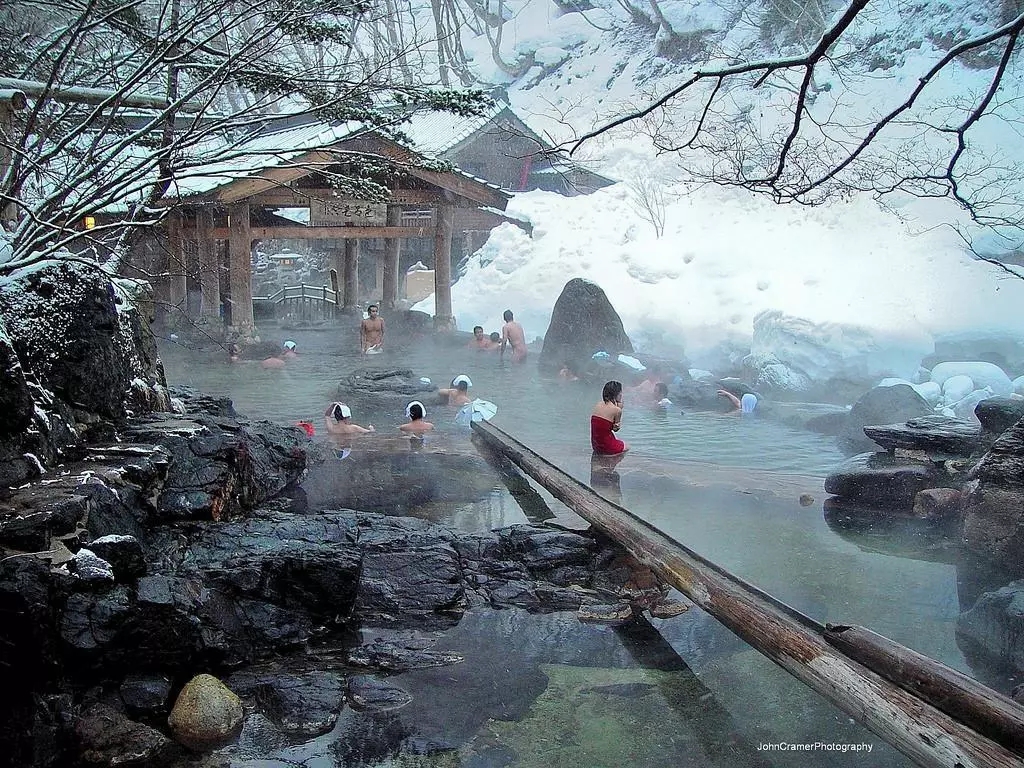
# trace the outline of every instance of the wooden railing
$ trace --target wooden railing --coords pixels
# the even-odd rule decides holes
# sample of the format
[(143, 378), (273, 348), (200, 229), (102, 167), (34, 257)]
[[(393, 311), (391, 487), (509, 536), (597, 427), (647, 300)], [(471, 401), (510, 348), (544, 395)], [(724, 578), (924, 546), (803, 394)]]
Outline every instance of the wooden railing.
[(301, 322), (310, 322), (333, 319), (340, 305), (338, 292), (325, 286), (301, 285), (286, 286), (269, 296), (253, 296), (254, 303), (268, 303), (275, 306), (274, 314), (280, 319), (288, 317)]

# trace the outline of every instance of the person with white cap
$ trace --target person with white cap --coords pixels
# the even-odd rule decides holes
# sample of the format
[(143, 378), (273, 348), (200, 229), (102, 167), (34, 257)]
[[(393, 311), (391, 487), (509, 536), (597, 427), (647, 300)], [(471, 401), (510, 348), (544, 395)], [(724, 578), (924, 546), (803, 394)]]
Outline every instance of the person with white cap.
[(460, 407), (469, 403), (473, 400), (468, 394), (468, 390), (472, 385), (471, 379), (465, 374), (460, 374), (452, 379), (450, 388), (439, 389), (438, 393), (441, 403), (453, 406)]
[(328, 434), (338, 436), (351, 436), (375, 432), (375, 428), (371, 425), (364, 427), (351, 422), (351, 409), (345, 404), (337, 401), (330, 403), (325, 412), (325, 426)]
[(418, 434), (432, 430), (434, 426), (432, 423), (425, 421), (426, 409), (420, 401), (412, 401), (406, 406), (405, 413), (407, 417), (410, 421), (399, 426), (399, 429), (407, 433)]
[(283, 356), (286, 359), (297, 358), (298, 356), (296, 351), (297, 345), (295, 341), (291, 340), (286, 340), (283, 344), (284, 351)]

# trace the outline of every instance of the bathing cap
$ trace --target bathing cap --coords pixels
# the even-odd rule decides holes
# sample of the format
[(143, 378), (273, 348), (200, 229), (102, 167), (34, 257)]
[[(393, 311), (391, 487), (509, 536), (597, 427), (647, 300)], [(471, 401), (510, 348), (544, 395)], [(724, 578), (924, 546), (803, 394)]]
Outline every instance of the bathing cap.
[(757, 397), (751, 393), (745, 393), (741, 399), (741, 413), (751, 413), (754, 411), (757, 404)]
[(405, 414), (407, 418), (411, 418), (411, 408), (415, 405), (420, 407), (423, 417), (427, 416), (426, 415), (426, 409), (420, 401), (412, 401), (407, 405), (405, 410)]
[(351, 412), (350, 408), (346, 405), (342, 403), (336, 403), (334, 408), (332, 412), (334, 413), (336, 419), (339, 412), (342, 419), (347, 418), (351, 418)]
[(288, 350), (294, 350), (297, 345), (295, 341), (291, 340), (287, 340), (283, 342), (283, 347)]
[(453, 378), (451, 384), (453, 387), (457, 387), (459, 383), (464, 382), (469, 387), (473, 385), (468, 375), (464, 374), (460, 374)]

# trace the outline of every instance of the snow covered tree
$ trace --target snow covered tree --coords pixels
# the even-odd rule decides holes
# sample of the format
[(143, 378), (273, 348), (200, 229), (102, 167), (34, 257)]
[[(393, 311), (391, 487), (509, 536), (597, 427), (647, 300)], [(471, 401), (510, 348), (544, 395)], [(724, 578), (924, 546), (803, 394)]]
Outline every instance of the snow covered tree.
[[(415, 77), (398, 77), (406, 51), (399, 46), (364, 46), (358, 27), (388, 15), (389, 2), (380, 7), (364, 0), (140, 0), (33, 0), (0, 4), (0, 154), (0, 205), (11, 242), (0, 275), (66, 248), (84, 258), (109, 258), (121, 252), (132, 232), (158, 223), (165, 211), (155, 205), (173, 183), (211, 164), (236, 159), (240, 143), (275, 114), (314, 115), (337, 121), (355, 121), (387, 131), (399, 132), (403, 115), (414, 109), (436, 109), (470, 115), (487, 102), (481, 90), (440, 88)], [(119, 211), (119, 220), (84, 229), (82, 221), (97, 222), (97, 213)]]
[(574, 152), (595, 137), (625, 126), (648, 133), (662, 152), (678, 154), (689, 181), (735, 185), (770, 195), (777, 201), (810, 204), (857, 191), (952, 199), (980, 224), (992, 225), (1018, 243), (1024, 214), (1021, 100), (1024, 95), (1020, 37), (1024, 24), (1024, 5), (1018, 0), (987, 0), (972, 4), (883, 0), (851, 0), (844, 6), (830, 0), (767, 0), (755, 3), (719, 1), (729, 21), (706, 41), (709, 51), (692, 74), (672, 80), (664, 73), (651, 82), (663, 85), (650, 100), (605, 121), (569, 144)]

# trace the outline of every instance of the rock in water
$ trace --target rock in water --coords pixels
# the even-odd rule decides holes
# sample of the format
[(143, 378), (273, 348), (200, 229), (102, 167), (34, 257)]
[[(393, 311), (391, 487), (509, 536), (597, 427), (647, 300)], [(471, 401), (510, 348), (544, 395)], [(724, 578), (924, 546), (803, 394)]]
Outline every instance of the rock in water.
[(244, 716), (243, 706), (239, 698), (215, 677), (207, 674), (200, 674), (189, 681), (179, 694), (168, 720), (168, 724), (175, 739), (196, 752), (217, 748), (233, 740), (240, 732)]
[(612, 353), (633, 351), (632, 345), (624, 330), (621, 320), (602, 289), (597, 284), (575, 277), (565, 285), (553, 308), (549, 327), (545, 335), (539, 363), (542, 370), (556, 373), (568, 362), (576, 372), (582, 370), (594, 352), (603, 350)]

